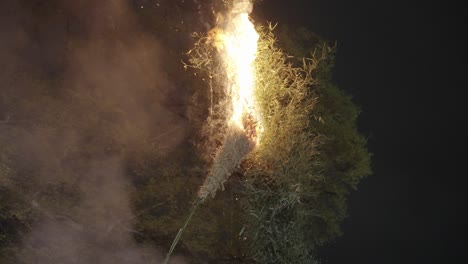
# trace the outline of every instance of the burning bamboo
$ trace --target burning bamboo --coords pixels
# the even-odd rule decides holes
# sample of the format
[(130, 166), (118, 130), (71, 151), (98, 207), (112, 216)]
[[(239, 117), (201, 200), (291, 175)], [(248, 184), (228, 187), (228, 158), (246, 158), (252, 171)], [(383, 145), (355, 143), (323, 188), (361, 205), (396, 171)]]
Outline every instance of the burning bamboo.
[(210, 172), (199, 190), (197, 199), (184, 225), (179, 231), (163, 263), (167, 263), (183, 232), (198, 206), (202, 202), (209, 196), (214, 197), (217, 191), (224, 189), (224, 184), (245, 156), (253, 150), (258, 143), (262, 128), (254, 97), (255, 70), (253, 65), (255, 60), (259, 36), (249, 18), (249, 14), (252, 10), (252, 3), (248, 0), (233, 0), (233, 4), (225, 22), (216, 32), (215, 41), (217, 50), (223, 62), (226, 72), (226, 94), (232, 103), (231, 116), (228, 120), (228, 129), (222, 146), (218, 149)]
[(227, 94), (232, 102), (231, 117), (229, 121), (227, 134), (222, 145), (218, 150), (215, 157), (213, 165), (208, 176), (199, 191), (198, 196), (203, 201), (209, 195), (214, 197), (217, 190), (224, 190), (224, 183), (240, 163), (243, 157), (247, 155), (255, 146), (258, 142), (261, 131), (261, 124), (254, 97), (255, 70), (253, 65), (255, 60), (259, 36), (248, 16), (252, 9), (252, 3), (248, 0), (234, 0), (231, 10), (227, 17), (227, 21), (218, 32), (216, 36), (216, 47), (225, 66), (227, 83)]

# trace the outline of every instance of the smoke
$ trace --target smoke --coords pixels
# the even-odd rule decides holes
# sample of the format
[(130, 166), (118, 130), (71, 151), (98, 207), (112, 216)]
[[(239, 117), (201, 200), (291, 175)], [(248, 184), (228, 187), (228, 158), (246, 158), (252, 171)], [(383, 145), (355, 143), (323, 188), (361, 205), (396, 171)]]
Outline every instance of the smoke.
[(81, 190), (86, 190), (78, 206), (63, 215), (55, 213), (47, 213), (43, 220), (34, 227), (31, 233), (24, 238), (24, 247), (18, 255), (20, 263), (103, 263), (113, 263), (117, 264), (132, 263), (156, 263), (161, 257), (152, 249), (139, 247), (133, 242), (130, 234), (132, 214), (129, 205), (127, 185), (122, 172), (119, 168), (121, 162), (117, 159), (112, 159), (93, 163), (80, 183)]
[[(0, 151), (7, 151), (15, 168), (19, 168), (13, 175), (1, 176), (0, 185), (18, 194), (29, 207), (25, 210), (39, 220), (31, 222), (28, 230), (23, 234), (16, 262), (25, 264), (74, 263), (118, 264), (131, 263), (160, 263), (162, 255), (151, 246), (137, 244), (133, 238), (135, 217), (132, 212), (130, 198), (133, 188), (125, 169), (125, 158), (128, 153), (151, 146), (168, 155), (186, 139), (189, 127), (183, 114), (186, 91), (170, 78), (172, 64), (166, 63), (170, 58), (166, 49), (154, 36), (141, 29), (129, 1), (60, 0), (44, 1), (6, 1), (0, 3), (0, 60), (2, 65), (0, 75)], [(186, 263), (181, 257), (172, 259), (171, 263)]]

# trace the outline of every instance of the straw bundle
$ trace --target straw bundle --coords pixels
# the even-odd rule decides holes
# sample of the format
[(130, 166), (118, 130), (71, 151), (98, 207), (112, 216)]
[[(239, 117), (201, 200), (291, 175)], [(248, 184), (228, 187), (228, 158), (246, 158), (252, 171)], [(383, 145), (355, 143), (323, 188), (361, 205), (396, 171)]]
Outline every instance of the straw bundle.
[(228, 129), (227, 135), (222, 146), (218, 150), (215, 157), (214, 162), (208, 176), (205, 180), (199, 191), (198, 196), (202, 201), (206, 199), (207, 196), (214, 198), (217, 190), (224, 190), (224, 184), (232, 173), (241, 162), (243, 157), (247, 155), (254, 147), (254, 143), (247, 137), (246, 132), (237, 126), (231, 125)]

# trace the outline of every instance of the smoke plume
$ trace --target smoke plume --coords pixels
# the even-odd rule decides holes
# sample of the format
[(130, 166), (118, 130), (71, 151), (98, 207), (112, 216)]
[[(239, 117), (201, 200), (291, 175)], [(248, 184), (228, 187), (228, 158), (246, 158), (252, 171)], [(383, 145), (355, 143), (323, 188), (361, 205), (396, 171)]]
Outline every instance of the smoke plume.
[[(187, 91), (170, 79), (170, 65), (166, 49), (156, 37), (141, 28), (130, 1), (59, 0), (43, 1), (21, 1), (5, 0), (0, 5), (0, 136), (1, 152), (7, 152), (12, 166), (19, 169), (11, 174), (0, 175), (0, 187), (16, 193), (27, 206), (25, 213), (36, 215), (21, 237), (21, 249), (17, 255), (16, 263), (60, 264), (85, 263), (107, 264), (134, 263), (159, 263), (161, 256), (153, 246), (137, 244), (133, 239), (135, 217), (132, 212), (130, 198), (133, 188), (126, 174), (124, 160), (125, 156), (151, 145), (162, 153), (169, 153), (186, 139), (188, 126), (183, 107)], [(185, 263), (182, 258), (174, 258), (173, 263)]]

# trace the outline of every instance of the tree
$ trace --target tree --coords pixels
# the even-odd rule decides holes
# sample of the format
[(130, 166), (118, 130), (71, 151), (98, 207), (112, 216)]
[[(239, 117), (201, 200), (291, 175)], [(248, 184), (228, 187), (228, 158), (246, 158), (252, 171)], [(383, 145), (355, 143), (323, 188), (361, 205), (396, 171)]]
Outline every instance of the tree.
[[(287, 28), (283, 28), (278, 35), (283, 48), (300, 58), (308, 56), (311, 61), (310, 71), (312, 82), (305, 85), (307, 91), (293, 101), (290, 97), (282, 98), (283, 103), (276, 113), (267, 114), (280, 117), (274, 124), (280, 123), (285, 129), (288, 136), (283, 136), (275, 130), (275, 134), (271, 137), (274, 142), (269, 161), (253, 160), (246, 169), (251, 181), (246, 193), (245, 207), (250, 216), (250, 230), (248, 238), (253, 240), (253, 256), (261, 263), (310, 263), (314, 257), (314, 249), (341, 234), (340, 224), (347, 214), (346, 202), (351, 190), (355, 190), (359, 181), (364, 177), (370, 175), (370, 155), (366, 148), (366, 139), (357, 131), (356, 124), (359, 110), (345, 94), (334, 85), (331, 77), (334, 57), (334, 48), (303, 28), (291, 34)], [(288, 67), (304, 67), (304, 60), (285, 60), (291, 64), (284, 64), (277, 68), (275, 63), (267, 63), (276, 74), (282, 71), (287, 71)], [(294, 103), (306, 101), (311, 95), (318, 99), (309, 112), (305, 105)], [(294, 82), (288, 82), (285, 87), (297, 92), (301, 88)], [(298, 113), (306, 113), (308, 117), (302, 120), (294, 120)], [(273, 47), (267, 52), (273, 57), (281, 51)], [(276, 84), (269, 86), (276, 91), (281, 84), (279, 79)], [(290, 107), (297, 111), (293, 114), (286, 114)], [(269, 41), (273, 43), (273, 35), (269, 32)], [(251, 170), (263, 163), (264, 168)], [(296, 125), (301, 130), (293, 130)], [(284, 145), (289, 147), (280, 148)]]

